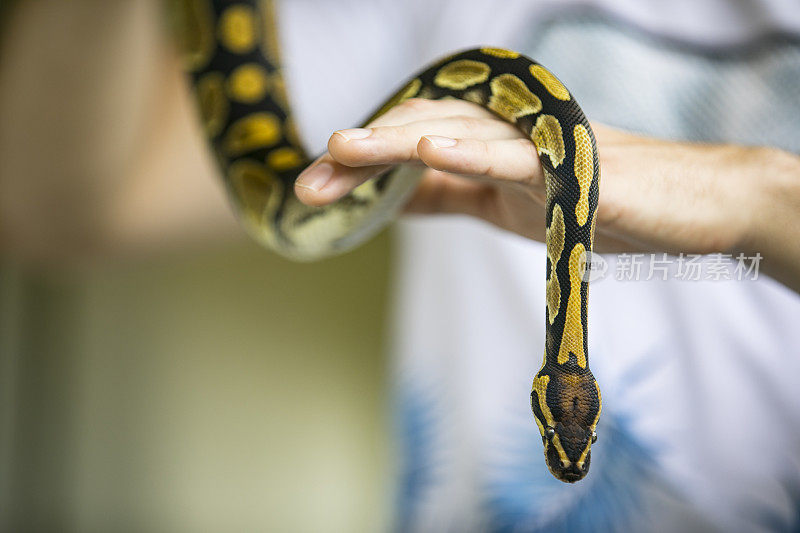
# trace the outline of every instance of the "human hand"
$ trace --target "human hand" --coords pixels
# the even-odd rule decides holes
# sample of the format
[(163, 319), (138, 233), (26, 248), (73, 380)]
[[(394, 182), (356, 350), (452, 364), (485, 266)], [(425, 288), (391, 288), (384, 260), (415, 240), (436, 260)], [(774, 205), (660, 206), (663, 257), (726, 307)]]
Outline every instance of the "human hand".
[[(800, 158), (776, 149), (663, 141), (631, 134), (593, 123), (601, 166), (600, 201), (597, 214), (595, 250), (601, 252), (636, 251), (702, 253), (769, 250), (772, 233), (786, 234), (786, 224), (800, 236)], [(432, 101), (413, 99), (400, 104), (363, 129), (337, 131), (329, 138), (328, 151), (300, 175), (295, 190), (301, 201), (314, 206), (333, 202), (361, 183), (384, 172), (391, 165), (403, 163), (425, 165), (423, 180), (405, 210), (411, 213), (460, 213), (478, 217), (502, 228), (536, 240), (544, 240), (544, 175), (533, 143), (511, 125), (479, 106), (463, 101)], [(783, 225), (770, 229), (767, 213), (784, 212)], [(800, 258), (796, 245), (785, 260), (773, 261), (774, 265)], [(784, 255), (788, 248), (777, 245), (776, 253)], [(798, 275), (788, 285), (800, 284)], [(764, 268), (768, 270), (769, 258), (765, 256)]]

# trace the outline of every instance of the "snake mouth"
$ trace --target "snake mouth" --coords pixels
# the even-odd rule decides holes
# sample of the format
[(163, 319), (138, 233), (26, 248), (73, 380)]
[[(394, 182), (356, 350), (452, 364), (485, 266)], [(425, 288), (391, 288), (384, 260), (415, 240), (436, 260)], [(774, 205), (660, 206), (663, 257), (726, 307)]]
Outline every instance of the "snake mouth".
[(546, 447), (545, 452), (545, 462), (553, 477), (565, 483), (574, 483), (584, 478), (589, 471), (589, 466), (591, 459), (591, 452), (587, 453), (586, 459), (578, 466), (577, 462), (573, 460), (562, 461), (555, 447), (551, 445)]
[(546, 452), (547, 464), (549, 469), (555, 478), (566, 483), (574, 483), (584, 478), (588, 472), (590, 463), (588, 456), (581, 469), (575, 462), (568, 463), (568, 467), (564, 465), (551, 446)]
[(572, 467), (568, 469), (561, 472), (559, 479), (568, 483), (574, 483), (582, 479), (586, 474), (586, 470), (581, 471), (576, 468), (573, 471)]
[(584, 478), (588, 471), (588, 466), (580, 470), (574, 463), (568, 467), (565, 468), (551, 469), (554, 476), (561, 481), (567, 483), (574, 483)]

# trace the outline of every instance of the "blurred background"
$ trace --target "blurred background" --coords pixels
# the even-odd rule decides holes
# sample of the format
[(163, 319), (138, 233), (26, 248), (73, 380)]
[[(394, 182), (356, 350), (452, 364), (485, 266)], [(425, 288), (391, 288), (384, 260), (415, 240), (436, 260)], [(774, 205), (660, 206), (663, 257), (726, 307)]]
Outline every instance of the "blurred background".
[(384, 234), (350, 255), (311, 265), (286, 262), (256, 245), (237, 228), (195, 120), (178, 59), (166, 35), (161, 1), (122, 2), (0, 2), (0, 254), (0, 531), (373, 531), (385, 528), (389, 513), (388, 448), (383, 345), (389, 259), (389, 238)]
[[(288, 263), (250, 241), (235, 221), (196, 118), (179, 58), (169, 35), (164, 0), (0, 1), (0, 532), (383, 531), (394, 527), (402, 531), (797, 531), (800, 518), (800, 411), (798, 295), (765, 275), (751, 281), (656, 279), (630, 282), (610, 276), (592, 286), (590, 362), (604, 395), (590, 475), (581, 484), (565, 485), (549, 475), (528, 400), (544, 339), (545, 246), (465, 217), (417, 217), (344, 256), (312, 264)], [(353, 124), (416, 68), (450, 51), (485, 43), (520, 50), (555, 71), (594, 122), (664, 139), (766, 145), (800, 154), (800, 12), (790, 0), (649, 0), (337, 0), (288, 0), (278, 3), (282, 44), (296, 123), (311, 153), (322, 148), (332, 130)]]

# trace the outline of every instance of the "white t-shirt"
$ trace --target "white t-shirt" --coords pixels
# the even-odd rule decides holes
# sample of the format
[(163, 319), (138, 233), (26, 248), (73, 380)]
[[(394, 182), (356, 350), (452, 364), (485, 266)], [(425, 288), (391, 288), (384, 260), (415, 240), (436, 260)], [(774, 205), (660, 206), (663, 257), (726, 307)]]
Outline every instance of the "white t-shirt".
[[(714, 280), (722, 269), (734, 278), (743, 273), (719, 257), (700, 258), (700, 281), (685, 280), (689, 262), (668, 258), (609, 257), (606, 277), (592, 283), (589, 310), (589, 361), (603, 392), (603, 410), (589, 476), (574, 486), (553, 480), (543, 462), (541, 441), (528, 404), (531, 381), (540, 366), (544, 342), (545, 246), (462, 217), (412, 219), (401, 223), (393, 318), (396, 417), (401, 464), (397, 491), (398, 529), (422, 531), (686, 530), (791, 531), (800, 523), (800, 297), (769, 278)], [(407, 77), (433, 59), (453, 50), (485, 44), (515, 48), (546, 64), (565, 82), (591, 119), (661, 137), (766, 144), (800, 152), (800, 40), (800, 9), (790, 0), (745, 4), (715, 0), (592, 2), (523, 2), (346, 0), (333, 3), (292, 0), (281, 5), (280, 20), (288, 83), (299, 127), (310, 148), (321, 150), (331, 131), (356, 124)], [(640, 281), (617, 280), (630, 276), (639, 263)]]

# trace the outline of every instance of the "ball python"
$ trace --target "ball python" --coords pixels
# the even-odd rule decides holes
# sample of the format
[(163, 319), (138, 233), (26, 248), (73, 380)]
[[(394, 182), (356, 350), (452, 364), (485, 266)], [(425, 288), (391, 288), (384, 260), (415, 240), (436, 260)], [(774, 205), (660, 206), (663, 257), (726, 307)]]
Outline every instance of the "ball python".
[[(592, 251), (600, 177), (595, 137), (586, 117), (566, 87), (545, 67), (513, 50), (485, 47), (455, 53), (420, 71), (363, 123), (367, 123), (410, 98), (436, 99), (453, 98), (475, 103), (517, 127), (536, 147), (545, 174), (546, 194), (546, 336), (543, 365), (534, 378), (529, 401), (542, 439), (547, 466), (557, 479), (572, 483), (587, 475), (601, 407), (600, 390), (588, 366), (587, 327), (588, 281), (585, 276), (587, 252)], [(308, 260), (343, 251), (358, 245), (392, 219), (418, 182), (398, 167), (360, 186), (344, 198), (324, 208), (304, 206), (295, 196), (292, 187), (300, 171), (312, 161), (303, 150), (289, 111), (287, 93), (280, 66), (274, 8), (269, 1), (174, 0), (176, 26), (204, 131), (217, 157), (229, 196), (244, 227), (262, 244), (290, 258)]]

